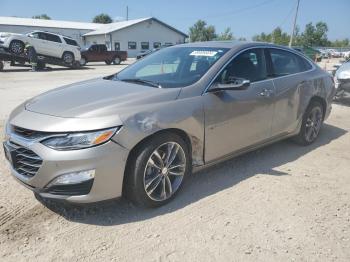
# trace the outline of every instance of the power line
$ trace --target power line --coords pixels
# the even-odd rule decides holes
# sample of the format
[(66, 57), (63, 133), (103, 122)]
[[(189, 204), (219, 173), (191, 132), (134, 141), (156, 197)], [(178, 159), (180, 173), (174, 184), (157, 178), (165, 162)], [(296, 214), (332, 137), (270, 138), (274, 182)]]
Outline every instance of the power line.
[(292, 8), (291, 8), (286, 16), (278, 26), (278, 27), (282, 27), (287, 21), (290, 17), (294, 10), (296, 6), (295, 6), (293, 2)]

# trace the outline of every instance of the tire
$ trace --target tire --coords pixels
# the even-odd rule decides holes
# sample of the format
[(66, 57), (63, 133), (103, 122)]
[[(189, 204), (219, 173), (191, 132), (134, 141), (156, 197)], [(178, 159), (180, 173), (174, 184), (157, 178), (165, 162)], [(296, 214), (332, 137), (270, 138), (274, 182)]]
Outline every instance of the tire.
[(118, 65), (121, 63), (121, 60), (118, 56), (114, 58), (113, 63), (113, 64)]
[(104, 62), (108, 65), (111, 65), (112, 62), (108, 60), (107, 60)]
[(18, 40), (14, 40), (10, 43), (9, 47), (9, 51), (14, 54), (23, 54), (24, 52), (24, 50), (25, 46), (23, 42)]
[(62, 56), (62, 59), (65, 64), (73, 64), (75, 60), (74, 55), (73, 53), (69, 52), (64, 52)]
[(81, 66), (85, 66), (87, 63), (87, 59), (85, 57), (81, 57), (81, 60), (79, 61)]
[(319, 134), (320, 130), (321, 129), (324, 117), (324, 109), (321, 103), (317, 101), (312, 101), (305, 112), (303, 117), (302, 124), (299, 134), (293, 139), (299, 144), (305, 146), (309, 145), (315, 142)]
[(2, 71), (4, 67), (4, 64), (1, 60), (0, 62), (0, 71)]
[[(191, 162), (187, 145), (181, 137), (172, 133), (162, 133), (143, 143), (130, 157), (126, 171), (126, 175), (123, 190), (124, 195), (136, 205), (146, 207), (157, 207), (165, 204), (172, 200), (181, 189), (191, 169)], [(167, 152), (171, 152), (169, 159)], [(165, 160), (170, 159), (169, 162)]]

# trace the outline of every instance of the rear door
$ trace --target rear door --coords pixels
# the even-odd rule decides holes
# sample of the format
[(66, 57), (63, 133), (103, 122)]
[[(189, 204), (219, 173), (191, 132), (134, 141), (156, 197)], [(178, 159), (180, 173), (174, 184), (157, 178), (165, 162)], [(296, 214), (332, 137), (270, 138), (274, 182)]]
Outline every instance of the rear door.
[(63, 53), (64, 47), (64, 45), (61, 38), (57, 35), (48, 33), (46, 33), (46, 35), (49, 47), (50, 56), (61, 58)]
[(272, 80), (267, 77), (267, 71), (264, 50), (260, 48), (254, 48), (243, 52), (236, 57), (225, 67), (214, 81), (212, 87), (217, 83), (225, 83), (231, 79), (245, 79), (250, 80), (251, 84), (246, 90), (227, 90), (214, 93), (209, 92), (203, 95), (205, 108), (205, 161), (209, 162), (219, 158), (241, 150), (262, 142), (269, 139), (270, 135), (273, 113), (273, 98), (274, 88)]
[(61, 48), (58, 44), (62, 42), (58, 36), (43, 32), (39, 32), (40, 46), (40, 52), (38, 51), (39, 54), (55, 57), (59, 57), (58, 55), (59, 51)]
[(267, 51), (272, 66), (273, 78), (275, 89), (275, 105), (273, 122), (271, 131), (271, 135), (274, 136), (280, 135), (294, 131), (297, 127), (302, 117), (302, 112), (299, 112), (300, 105), (303, 101), (301, 94), (303, 89), (312, 91), (312, 81), (308, 81), (308, 71), (314, 68), (307, 60), (292, 52), (286, 50), (275, 48), (268, 48)]

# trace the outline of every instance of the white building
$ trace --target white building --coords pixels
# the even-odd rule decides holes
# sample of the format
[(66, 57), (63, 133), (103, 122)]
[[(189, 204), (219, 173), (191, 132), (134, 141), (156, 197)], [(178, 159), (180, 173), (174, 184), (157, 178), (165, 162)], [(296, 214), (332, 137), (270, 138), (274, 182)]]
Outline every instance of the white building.
[(0, 17), (0, 32), (26, 33), (35, 30), (47, 31), (68, 36), (74, 38), (82, 46), (89, 45), (94, 43), (101, 44), (106, 44), (110, 50), (120, 50), (127, 51), (129, 57), (134, 57), (141, 51), (155, 48), (161, 45), (172, 45), (186, 42), (187, 35), (157, 19), (152, 17), (140, 19), (117, 22), (109, 24), (101, 24), (63, 21), (10, 17)]
[(151, 17), (148, 18), (133, 20), (119, 22), (105, 25), (94, 31), (84, 34), (85, 43), (88, 45), (93, 43), (106, 44), (109, 49), (116, 50), (127, 50), (129, 57), (134, 57), (141, 51), (156, 48), (162, 45), (173, 45), (185, 42), (187, 35), (155, 18)]

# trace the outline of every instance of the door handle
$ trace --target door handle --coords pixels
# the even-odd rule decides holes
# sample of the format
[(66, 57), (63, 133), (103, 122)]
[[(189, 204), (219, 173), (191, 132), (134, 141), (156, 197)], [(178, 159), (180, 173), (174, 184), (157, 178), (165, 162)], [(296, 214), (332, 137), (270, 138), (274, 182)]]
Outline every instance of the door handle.
[(263, 89), (259, 94), (260, 96), (265, 97), (270, 97), (270, 91), (267, 89)]

